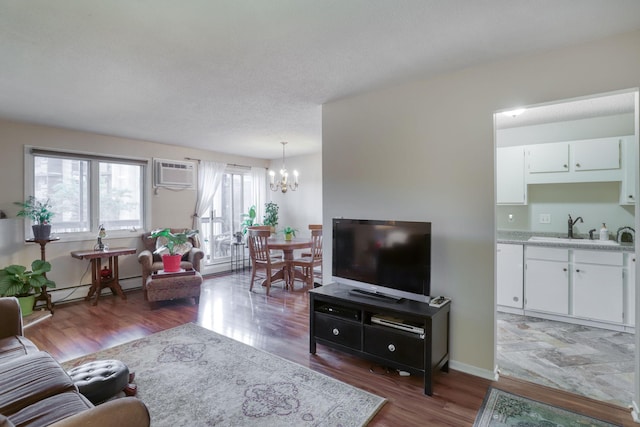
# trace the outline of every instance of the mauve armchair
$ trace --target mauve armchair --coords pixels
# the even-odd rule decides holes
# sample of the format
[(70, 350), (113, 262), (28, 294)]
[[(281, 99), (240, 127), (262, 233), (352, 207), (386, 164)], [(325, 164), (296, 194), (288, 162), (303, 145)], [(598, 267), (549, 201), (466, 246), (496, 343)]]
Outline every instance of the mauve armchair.
[[(138, 256), (138, 260), (142, 267), (142, 281), (143, 289), (146, 284), (148, 277), (153, 273), (163, 269), (161, 255), (152, 253), (156, 250), (156, 239), (148, 237), (152, 234), (148, 232), (141, 236), (145, 248)], [(197, 234), (189, 238), (192, 248), (183, 255), (180, 267), (183, 269), (194, 269), (199, 272), (201, 271), (201, 261), (204, 256), (204, 252), (201, 248), (200, 241)], [(171, 232), (178, 233), (184, 231), (184, 229), (178, 228), (171, 228)]]

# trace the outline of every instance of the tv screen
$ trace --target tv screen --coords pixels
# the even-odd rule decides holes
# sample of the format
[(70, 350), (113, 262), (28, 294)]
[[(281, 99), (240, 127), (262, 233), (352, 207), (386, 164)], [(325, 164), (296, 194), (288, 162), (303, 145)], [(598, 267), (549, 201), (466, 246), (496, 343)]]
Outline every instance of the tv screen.
[(365, 290), (423, 301), (429, 301), (424, 296), (430, 295), (431, 222), (421, 222), (350, 219), (337, 218), (333, 220), (332, 259), (332, 273), (334, 281), (358, 287)]

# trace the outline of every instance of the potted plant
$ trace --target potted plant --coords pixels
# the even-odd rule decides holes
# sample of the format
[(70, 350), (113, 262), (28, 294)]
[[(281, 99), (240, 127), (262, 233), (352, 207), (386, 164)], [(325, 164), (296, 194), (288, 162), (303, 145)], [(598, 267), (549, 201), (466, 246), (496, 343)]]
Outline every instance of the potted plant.
[(255, 219), (257, 215), (256, 210), (256, 206), (254, 205), (249, 208), (248, 213), (245, 213), (241, 214), (242, 222), (241, 221), (242, 234), (245, 235), (247, 231), (248, 227), (256, 225)]
[(34, 260), (31, 265), (31, 270), (27, 270), (27, 267), (20, 265), (12, 265), (0, 270), (0, 296), (15, 296), (19, 299), (23, 317), (32, 313), (35, 300), (35, 291), (41, 291), (43, 287), (54, 288), (56, 283), (46, 278), (46, 273), (51, 270), (51, 263), (41, 260)]
[(264, 225), (272, 226), (271, 227), (272, 234), (275, 232), (275, 228), (278, 223), (278, 210), (279, 208), (277, 204), (273, 202), (265, 203), (265, 209), (264, 222), (263, 220)]
[(163, 268), (165, 272), (176, 272), (180, 271), (180, 263), (183, 255), (180, 251), (189, 240), (189, 238), (199, 233), (198, 230), (190, 230), (186, 229), (182, 232), (176, 233), (171, 232), (170, 228), (153, 230), (148, 238), (156, 238), (154, 239), (164, 238), (160, 241), (161, 246), (157, 247), (154, 253), (158, 254), (166, 250), (169, 253), (162, 254)]
[(296, 233), (298, 230), (291, 227), (285, 227), (283, 230), (284, 236), (286, 241), (288, 241), (292, 240), (293, 237), (295, 237)]
[(25, 202), (15, 202), (15, 204), (20, 206), (21, 208), (17, 215), (21, 217), (28, 217), (35, 223), (32, 227), (34, 236), (34, 240), (48, 240), (51, 232), (51, 227), (50, 220), (54, 214), (51, 210), (52, 207), (48, 199), (44, 202), (38, 201), (34, 196), (30, 196)]

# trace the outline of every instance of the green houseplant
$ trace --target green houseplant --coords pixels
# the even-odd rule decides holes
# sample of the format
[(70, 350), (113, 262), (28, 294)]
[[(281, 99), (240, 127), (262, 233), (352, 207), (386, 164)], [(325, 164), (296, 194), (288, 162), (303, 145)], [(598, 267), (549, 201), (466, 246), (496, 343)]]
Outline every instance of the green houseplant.
[(263, 220), (264, 225), (272, 226), (272, 232), (274, 232), (276, 227), (278, 223), (278, 212), (279, 208), (277, 204), (273, 202), (265, 203), (265, 209), (264, 222)]
[(41, 260), (34, 260), (31, 265), (31, 270), (27, 270), (27, 267), (22, 265), (11, 265), (0, 270), (0, 296), (15, 296), (19, 298), (23, 316), (31, 314), (32, 312), (35, 300), (35, 292), (41, 291), (43, 287), (54, 288), (56, 283), (46, 278), (46, 273), (52, 270), (49, 262)]
[(255, 221), (257, 214), (255, 204), (249, 208), (248, 213), (241, 214), (242, 221), (241, 223), (241, 227), (243, 235), (246, 235), (248, 227), (254, 226), (255, 225), (259, 225)]
[(148, 238), (162, 239), (159, 245), (154, 252), (154, 253), (158, 254), (166, 250), (168, 253), (162, 255), (163, 266), (164, 272), (176, 272), (180, 270), (180, 263), (182, 256), (183, 249), (188, 242), (190, 237), (196, 235), (200, 231), (185, 229), (184, 231), (176, 233), (172, 232), (170, 228), (153, 230)]
[(292, 240), (293, 237), (295, 237), (296, 233), (298, 230), (291, 227), (285, 227), (283, 230), (284, 236), (286, 241)]
[(51, 232), (51, 226), (50, 221), (54, 214), (51, 209), (52, 207), (48, 199), (44, 202), (38, 201), (34, 196), (30, 196), (25, 202), (15, 202), (15, 204), (21, 207), (21, 209), (16, 216), (30, 218), (35, 223), (32, 227), (34, 236), (34, 240), (48, 240)]

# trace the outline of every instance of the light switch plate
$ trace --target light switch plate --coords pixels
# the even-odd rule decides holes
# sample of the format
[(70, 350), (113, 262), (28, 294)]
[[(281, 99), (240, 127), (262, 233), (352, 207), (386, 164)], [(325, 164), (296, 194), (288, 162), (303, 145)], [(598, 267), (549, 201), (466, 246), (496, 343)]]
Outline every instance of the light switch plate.
[(540, 214), (539, 217), (539, 223), (544, 224), (550, 224), (551, 222), (551, 215), (549, 214)]

